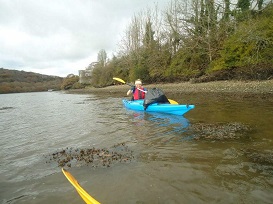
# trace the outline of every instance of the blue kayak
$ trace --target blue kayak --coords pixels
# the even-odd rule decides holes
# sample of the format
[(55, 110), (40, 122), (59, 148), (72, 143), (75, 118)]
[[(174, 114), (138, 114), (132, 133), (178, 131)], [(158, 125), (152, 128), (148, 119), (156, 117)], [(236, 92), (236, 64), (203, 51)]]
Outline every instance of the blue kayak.
[(192, 105), (174, 104), (168, 104), (154, 103), (148, 106), (146, 110), (144, 110), (144, 108), (143, 104), (144, 100), (138, 100), (130, 101), (132, 100), (123, 99), (122, 101), (125, 107), (128, 109), (139, 111), (156, 112), (161, 113), (165, 113), (177, 115), (184, 115), (184, 114), (192, 109), (196, 106)]

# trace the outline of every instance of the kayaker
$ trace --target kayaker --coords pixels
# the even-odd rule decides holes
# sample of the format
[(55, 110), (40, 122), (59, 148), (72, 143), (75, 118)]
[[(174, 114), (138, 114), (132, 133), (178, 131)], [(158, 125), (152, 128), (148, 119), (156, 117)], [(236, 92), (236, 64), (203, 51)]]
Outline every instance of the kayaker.
[(144, 99), (145, 97), (145, 92), (147, 92), (147, 91), (142, 85), (142, 81), (139, 79), (138, 78), (135, 82), (135, 86), (133, 87), (129, 90), (128, 89), (127, 95), (133, 94), (132, 100)]

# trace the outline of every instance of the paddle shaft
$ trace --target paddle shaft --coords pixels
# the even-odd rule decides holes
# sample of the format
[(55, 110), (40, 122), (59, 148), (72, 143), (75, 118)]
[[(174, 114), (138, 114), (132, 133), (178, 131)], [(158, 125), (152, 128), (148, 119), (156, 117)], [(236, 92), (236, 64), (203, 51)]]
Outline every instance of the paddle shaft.
[(145, 93), (146, 93), (148, 92), (139, 88), (135, 87), (137, 89)]

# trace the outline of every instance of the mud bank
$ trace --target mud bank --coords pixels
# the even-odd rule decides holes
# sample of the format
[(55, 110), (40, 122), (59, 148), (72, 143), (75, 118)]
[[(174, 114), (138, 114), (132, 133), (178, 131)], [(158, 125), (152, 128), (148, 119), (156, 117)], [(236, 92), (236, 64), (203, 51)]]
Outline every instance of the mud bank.
[[(157, 84), (144, 84), (145, 87), (149, 89), (154, 88), (159, 88), (163, 90), (167, 94), (182, 94), (205, 93), (218, 94), (220, 93), (227, 94), (248, 96), (249, 95), (257, 95), (269, 97), (273, 97), (273, 80), (268, 80), (266, 81), (219, 81), (203, 83), (193, 83), (187, 82), (179, 83)], [(128, 85), (115, 85), (102, 88), (87, 87), (84, 89), (70, 90), (66, 92), (70, 93), (106, 93), (111, 94), (120, 93), (125, 94), (129, 87)]]

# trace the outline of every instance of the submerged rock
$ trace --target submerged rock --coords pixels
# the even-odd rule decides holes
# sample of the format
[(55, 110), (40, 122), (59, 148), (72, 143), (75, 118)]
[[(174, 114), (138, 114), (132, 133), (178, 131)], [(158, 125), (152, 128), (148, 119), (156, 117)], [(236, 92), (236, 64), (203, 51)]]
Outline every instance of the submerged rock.
[(124, 143), (119, 144), (115, 145), (109, 149), (103, 148), (102, 149), (93, 147), (94, 148), (68, 148), (60, 150), (46, 156), (47, 160), (46, 163), (57, 162), (58, 166), (62, 167), (67, 166), (65, 167), (79, 166), (90, 165), (93, 167), (109, 167), (116, 163), (125, 162), (130, 162), (134, 157), (132, 153)]
[(221, 124), (223, 123), (209, 124), (201, 123), (193, 124), (189, 127), (190, 131), (194, 133), (194, 139), (197, 140), (226, 140), (239, 139), (246, 136), (247, 135), (246, 133), (250, 132), (251, 128), (246, 125), (240, 123), (234, 122), (235, 123), (231, 123)]
[(264, 152), (253, 149), (245, 149), (247, 150), (242, 150), (242, 151), (244, 154), (251, 162), (256, 163), (262, 165), (270, 165), (272, 168), (273, 170), (273, 152)]

